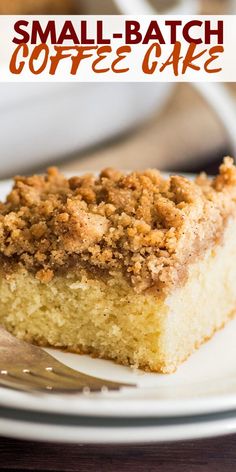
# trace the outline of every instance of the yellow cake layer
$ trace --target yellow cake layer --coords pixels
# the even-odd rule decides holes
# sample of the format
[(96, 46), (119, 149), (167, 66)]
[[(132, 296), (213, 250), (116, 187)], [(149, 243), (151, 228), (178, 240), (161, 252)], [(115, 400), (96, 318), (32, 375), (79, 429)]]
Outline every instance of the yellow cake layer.
[(187, 283), (183, 286), (175, 289), (163, 299), (153, 294), (141, 293), (137, 294), (124, 278), (116, 272), (106, 281), (98, 278), (94, 279), (85, 272), (68, 272), (66, 277), (57, 275), (48, 283), (43, 283), (25, 269), (20, 269), (7, 278), (2, 271), (0, 278), (0, 322), (10, 331), (22, 339), (44, 346), (49, 345), (60, 348), (65, 348), (73, 352), (90, 353), (97, 357), (112, 359), (120, 363), (146, 369), (152, 371), (168, 373), (172, 372), (205, 340), (209, 338), (233, 315), (236, 305), (236, 222), (231, 219), (225, 231), (223, 242), (206, 251), (203, 258), (189, 266)]

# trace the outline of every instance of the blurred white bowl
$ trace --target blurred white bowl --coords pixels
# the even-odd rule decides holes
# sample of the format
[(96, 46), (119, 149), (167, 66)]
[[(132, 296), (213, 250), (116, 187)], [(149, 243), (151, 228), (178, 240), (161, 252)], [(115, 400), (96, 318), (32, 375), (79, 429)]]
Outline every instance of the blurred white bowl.
[[(0, 117), (1, 121), (0, 134), (1, 152), (0, 177), (25, 171), (34, 167), (47, 164), (57, 160), (61, 157), (77, 152), (111, 138), (118, 134), (123, 132), (143, 121), (155, 110), (160, 110), (168, 98), (174, 85), (170, 83), (151, 84), (125, 83), (106, 83), (94, 84), (90, 83), (72, 84), (0, 84)], [(198, 1), (181, 0), (174, 13), (183, 13), (183, 6), (186, 6), (186, 13), (192, 13)]]

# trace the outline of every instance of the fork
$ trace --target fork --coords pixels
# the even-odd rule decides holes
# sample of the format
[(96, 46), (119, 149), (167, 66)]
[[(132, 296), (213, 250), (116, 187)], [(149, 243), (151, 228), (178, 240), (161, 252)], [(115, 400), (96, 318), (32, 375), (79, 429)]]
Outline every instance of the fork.
[(123, 387), (135, 387), (135, 384), (130, 384), (114, 382), (101, 379), (79, 372), (67, 366), (60, 362), (40, 348), (19, 340), (0, 327), (0, 386), (28, 392), (44, 392), (67, 393), (83, 393), (111, 391), (115, 391), (119, 390)]

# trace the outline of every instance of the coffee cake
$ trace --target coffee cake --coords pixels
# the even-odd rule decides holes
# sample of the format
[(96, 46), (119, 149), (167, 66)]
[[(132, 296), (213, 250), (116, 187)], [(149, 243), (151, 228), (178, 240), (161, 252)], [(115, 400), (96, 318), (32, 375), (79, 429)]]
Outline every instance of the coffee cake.
[(20, 338), (42, 346), (50, 346), (113, 360), (119, 363), (157, 372), (171, 373), (202, 343), (208, 339), (233, 316), (236, 305), (236, 169), (231, 158), (225, 158), (216, 178), (209, 178), (203, 173), (193, 181), (176, 175), (165, 178), (156, 169), (126, 174), (113, 169), (104, 169), (98, 177), (87, 175), (67, 179), (54, 168), (49, 169), (46, 176), (16, 177), (14, 187), (4, 203), (0, 204), (0, 322), (10, 331)]

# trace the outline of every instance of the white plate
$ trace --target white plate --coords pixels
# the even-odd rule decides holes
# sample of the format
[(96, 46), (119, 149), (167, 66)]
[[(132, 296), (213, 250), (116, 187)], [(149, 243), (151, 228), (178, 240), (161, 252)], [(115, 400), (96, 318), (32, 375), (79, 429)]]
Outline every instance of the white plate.
[[(169, 375), (149, 374), (123, 367), (107, 361), (93, 359), (87, 356), (82, 356), (55, 351), (51, 351), (59, 359), (70, 366), (83, 372), (106, 379), (133, 383), (137, 384), (137, 389), (125, 389), (117, 393), (95, 394), (88, 396), (77, 395), (69, 398), (63, 395), (53, 396), (49, 394), (45, 395), (32, 395), (0, 389), (0, 406), (17, 409), (65, 414), (70, 415), (78, 415), (102, 417), (131, 417), (135, 418), (160, 417), (206, 414), (236, 409), (236, 345), (235, 341), (236, 333), (236, 320), (228, 323), (225, 329), (216, 334), (212, 340), (205, 344), (181, 366), (175, 374)], [(0, 199), (4, 197), (10, 186), (10, 182), (0, 183)]]
[(122, 419), (119, 420), (78, 417), (62, 417), (57, 415), (48, 417), (24, 412), (12, 412), (8, 411), (0, 412), (0, 434), (9, 437), (20, 439), (69, 443), (90, 444), (131, 444), (170, 441), (189, 440), (227, 435), (232, 434), (236, 432), (236, 412), (227, 413), (223, 414), (204, 417), (196, 417), (195, 421), (190, 418), (163, 419), (152, 419), (148, 421), (143, 419), (134, 421)]

